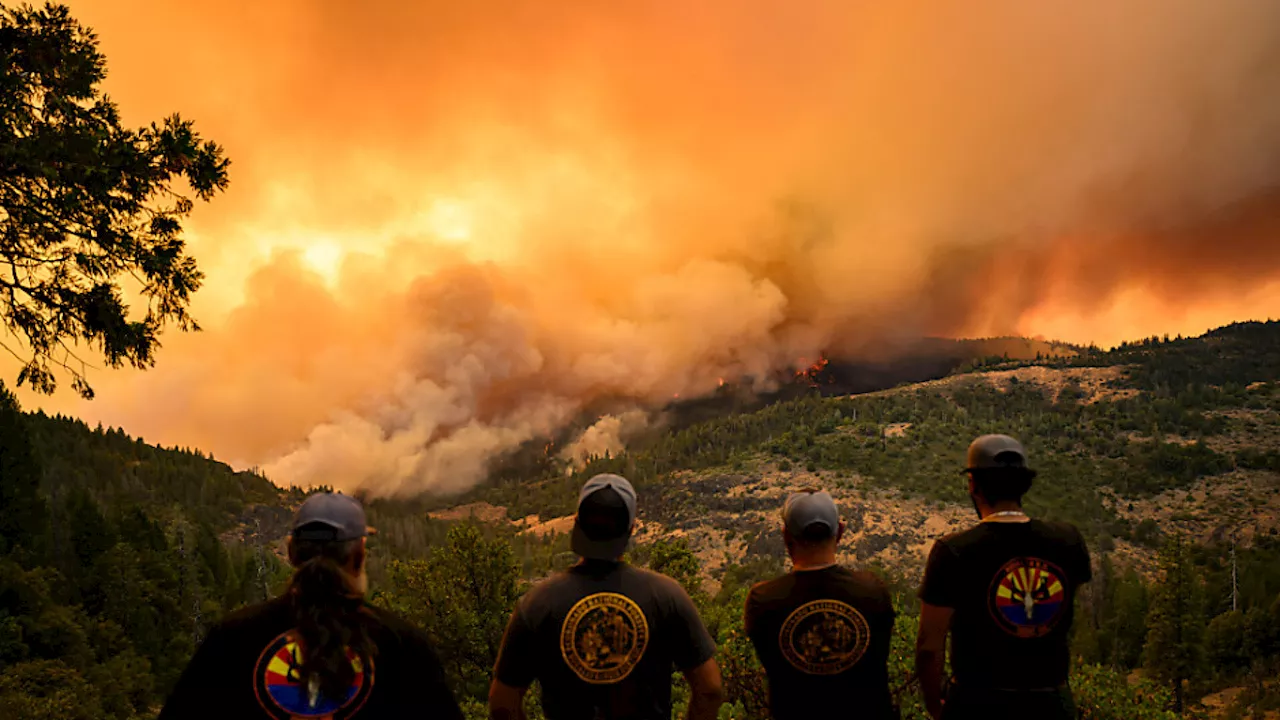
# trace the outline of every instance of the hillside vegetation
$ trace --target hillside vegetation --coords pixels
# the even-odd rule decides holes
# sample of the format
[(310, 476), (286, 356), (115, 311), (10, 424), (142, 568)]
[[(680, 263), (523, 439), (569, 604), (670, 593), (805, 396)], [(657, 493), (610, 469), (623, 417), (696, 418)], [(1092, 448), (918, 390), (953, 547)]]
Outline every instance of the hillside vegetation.
[[(468, 712), (482, 718), (487, 673), (507, 614), (524, 585), (571, 561), (566, 533), (578, 485), (592, 473), (615, 470), (631, 478), (640, 492), (641, 530), (630, 559), (676, 576), (689, 588), (718, 640), (731, 698), (724, 717), (758, 718), (764, 711), (760, 670), (739, 629), (742, 595), (751, 583), (785, 569), (776, 513), (786, 491), (815, 482), (834, 491), (851, 526), (843, 561), (874, 567), (891, 579), (902, 612), (892, 662), (906, 717), (921, 717), (909, 671), (917, 583), (924, 552), (935, 537), (974, 520), (959, 472), (968, 440), (983, 432), (1010, 432), (1025, 441), (1041, 476), (1028, 500), (1031, 513), (1076, 522), (1091, 541), (1098, 576), (1079, 601), (1076, 685), (1088, 718), (1149, 718), (1220, 689), (1218, 712), (1276, 709), (1280, 636), (1280, 323), (1243, 323), (1193, 339), (1149, 340), (1104, 352), (1082, 349), (1039, 360), (990, 357), (929, 382), (854, 396), (831, 396), (827, 387), (750, 412), (723, 415), (659, 435), (637, 450), (569, 469), (551, 453), (515, 456), (496, 468), (492, 482), (460, 497), (371, 502), (374, 601), (399, 609), (425, 625), (436, 639)], [(0, 718), (132, 718), (152, 715), (207, 627), (227, 610), (278, 593), (286, 576), (281, 543), (292, 509), (305, 493), (279, 489), (257, 474), (236, 471), (196, 451), (157, 448), (119, 432), (65, 418), (23, 414), (5, 391), (0, 408)], [(1233, 605), (1231, 551), (1237, 575)]]

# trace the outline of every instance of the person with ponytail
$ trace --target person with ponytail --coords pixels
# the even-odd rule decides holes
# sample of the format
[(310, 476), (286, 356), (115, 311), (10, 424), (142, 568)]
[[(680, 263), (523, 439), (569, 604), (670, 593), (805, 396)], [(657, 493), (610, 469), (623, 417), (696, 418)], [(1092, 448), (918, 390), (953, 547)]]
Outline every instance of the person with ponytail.
[(314, 493), (298, 509), (288, 541), (288, 558), (295, 570), (286, 591), (278, 598), (236, 611), (212, 629), (181, 676), (159, 716), (159, 720), (203, 718), (374, 720), (385, 718), (437, 718), (461, 720), (462, 716), (431, 642), (422, 631), (390, 612), (367, 604), (367, 538), (374, 530), (367, 526), (364, 509), (357, 499), (337, 493)]

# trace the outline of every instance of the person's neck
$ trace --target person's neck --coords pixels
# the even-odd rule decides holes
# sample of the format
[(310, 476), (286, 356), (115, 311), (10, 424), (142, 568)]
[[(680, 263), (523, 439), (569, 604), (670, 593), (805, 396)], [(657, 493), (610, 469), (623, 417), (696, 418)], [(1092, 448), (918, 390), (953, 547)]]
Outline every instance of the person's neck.
[(367, 573), (362, 570), (356, 574), (352, 574), (348, 571), (344, 570), (348, 587), (347, 597), (354, 600), (363, 600), (368, 591), (368, 578)]
[(798, 571), (816, 570), (825, 568), (836, 564), (836, 559), (834, 550), (830, 551), (801, 554), (799, 553), (791, 555), (793, 570)]
[(990, 505), (980, 500), (979, 504), (979, 513), (983, 522), (1025, 522), (1030, 519), (1024, 512), (1020, 503), (1016, 501), (1003, 501)]

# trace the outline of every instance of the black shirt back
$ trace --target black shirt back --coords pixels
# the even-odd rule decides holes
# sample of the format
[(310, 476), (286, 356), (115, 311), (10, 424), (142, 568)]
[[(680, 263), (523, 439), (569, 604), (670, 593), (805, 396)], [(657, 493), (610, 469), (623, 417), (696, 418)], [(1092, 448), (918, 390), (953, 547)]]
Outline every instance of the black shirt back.
[(923, 603), (955, 609), (951, 625), (951, 665), (954, 678), (964, 686), (1001, 689), (1035, 689), (1056, 687), (1066, 683), (1069, 667), (1069, 636), (1077, 590), (1092, 577), (1088, 550), (1078, 530), (1069, 524), (1035, 520), (1019, 523), (985, 522), (971, 529), (939, 539), (931, 550), (920, 592)]
[(832, 566), (821, 569), (794, 572), (754, 586), (747, 597), (744, 625), (768, 677), (771, 715), (776, 719), (857, 717), (882, 718), (890, 715), (891, 701), (888, 685), (887, 662), (895, 614), (887, 587), (873, 574)]
[(377, 655), (369, 659), (349, 654), (356, 677), (346, 697), (337, 699), (320, 696), (313, 705), (304, 687), (297, 681), (297, 644), (294, 637), (291, 603), (286, 596), (232, 613), (212, 630), (190, 661), (157, 720), (224, 720), (228, 718), (283, 720), (314, 717), (335, 720), (376, 720), (384, 718), (424, 718), (458, 720), (462, 717), (431, 644), (423, 632), (386, 611), (366, 605), (361, 608), (368, 618)]
[(525, 689), (536, 679), (541, 685), (543, 711), (552, 720), (628, 719), (669, 720), (671, 713), (671, 678), (673, 669), (683, 671), (697, 667), (713, 657), (716, 647), (685, 590), (671, 578), (622, 563), (585, 562), (541, 582), (520, 599), (509, 623), (494, 673), (504, 685)]

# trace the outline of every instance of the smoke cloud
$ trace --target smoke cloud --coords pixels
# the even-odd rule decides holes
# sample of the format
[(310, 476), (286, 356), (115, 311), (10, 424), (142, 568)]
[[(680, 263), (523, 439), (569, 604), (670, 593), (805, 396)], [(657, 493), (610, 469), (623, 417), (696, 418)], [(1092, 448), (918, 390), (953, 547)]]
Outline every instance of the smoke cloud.
[(568, 461), (575, 467), (582, 467), (589, 458), (617, 454), (625, 449), (628, 441), (649, 427), (650, 423), (649, 415), (642, 410), (632, 409), (616, 415), (605, 415), (585, 430), (560, 453), (561, 458)]
[[(457, 491), (476, 483), (496, 454), (561, 427), (600, 400), (628, 398), (641, 408), (712, 391), (722, 379), (767, 383), (772, 374), (823, 350), (850, 353), (923, 334), (980, 335), (1022, 333), (1104, 344), (1151, 333), (1196, 332), (1229, 320), (1280, 314), (1280, 5), (1244, 0), (1143, 0), (1051, 6), (1014, 0), (929, 5), (838, 1), (585, 2), (227, 2), (215, 5), (116, 0), (73, 3), (73, 13), (98, 30), (109, 61), (108, 88), (133, 124), (179, 110), (232, 156), (232, 189), (192, 218), (190, 242), (209, 279), (194, 308), (206, 332), (168, 336), (155, 370), (93, 375), (99, 398), (88, 405), (68, 396), (26, 402), (125, 427), (153, 442), (199, 446), (239, 465), (261, 465), (277, 483), (324, 483), (386, 495)], [(618, 417), (583, 434), (578, 448), (614, 448), (625, 433)]]

